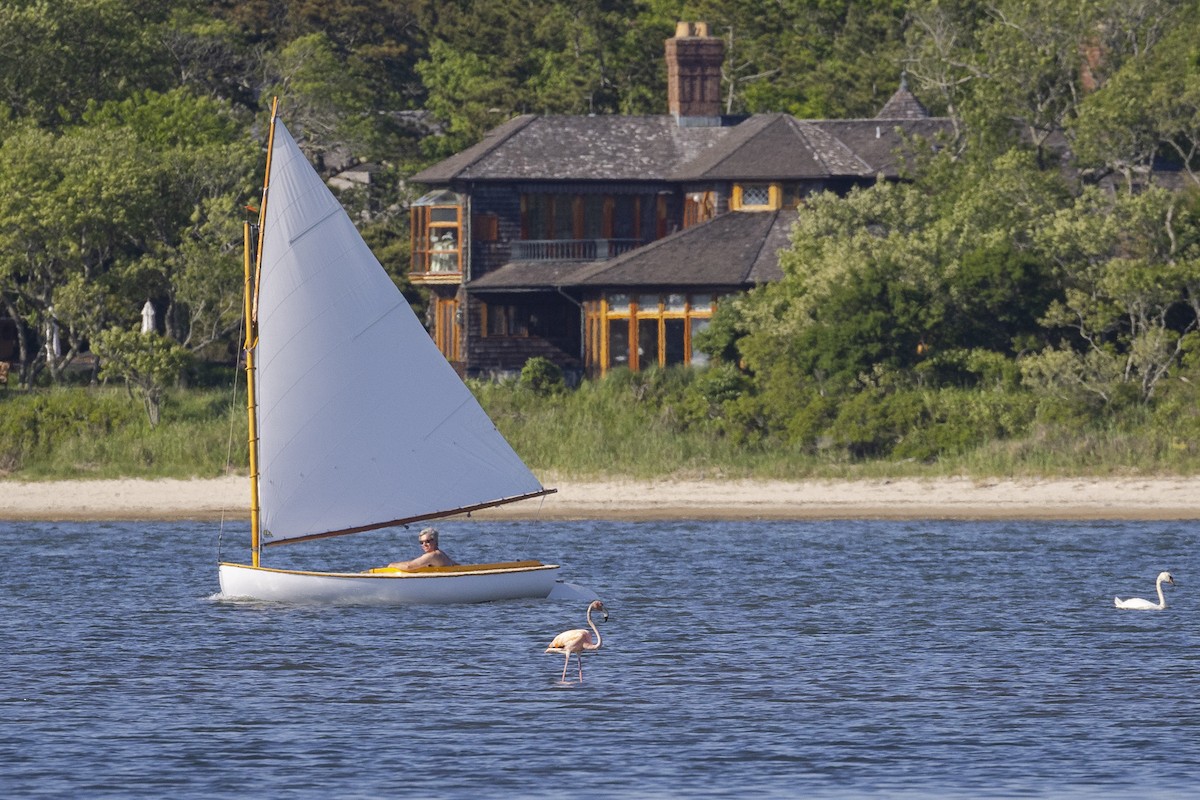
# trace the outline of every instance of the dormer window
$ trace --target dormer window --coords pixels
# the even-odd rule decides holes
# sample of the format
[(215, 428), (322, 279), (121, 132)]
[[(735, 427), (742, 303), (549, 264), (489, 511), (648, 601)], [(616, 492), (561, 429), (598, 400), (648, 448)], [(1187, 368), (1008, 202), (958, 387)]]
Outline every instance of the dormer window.
[(780, 184), (764, 183), (739, 183), (734, 185), (734, 189), (731, 206), (735, 210), (755, 211), (772, 210), (780, 208)]
[(730, 206), (732, 210), (753, 211), (764, 211), (784, 209), (795, 209), (803, 203), (803, 198), (820, 185), (810, 183), (734, 183)]

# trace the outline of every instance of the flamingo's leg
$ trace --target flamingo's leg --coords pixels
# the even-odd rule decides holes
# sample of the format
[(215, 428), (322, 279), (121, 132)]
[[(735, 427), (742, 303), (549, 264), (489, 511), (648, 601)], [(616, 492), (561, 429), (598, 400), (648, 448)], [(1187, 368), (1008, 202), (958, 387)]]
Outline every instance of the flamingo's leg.
[(567, 669), (569, 665), (570, 653), (568, 650), (565, 657), (564, 667), (561, 679), (561, 682), (565, 683), (565, 678)]
[(582, 685), (583, 680), (582, 671), (582, 663), (581, 652), (576, 653), (577, 660), (579, 673), (579, 681)]

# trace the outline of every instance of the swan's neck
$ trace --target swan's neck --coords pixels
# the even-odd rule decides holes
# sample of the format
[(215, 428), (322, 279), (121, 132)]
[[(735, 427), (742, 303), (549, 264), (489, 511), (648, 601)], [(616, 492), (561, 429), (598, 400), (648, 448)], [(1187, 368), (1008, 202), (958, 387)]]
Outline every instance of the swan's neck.
[(1163, 589), (1163, 579), (1156, 580), (1156, 586), (1159, 602), (1159, 608), (1164, 610), (1166, 606)]
[[(598, 649), (601, 647), (602, 641), (600, 633), (591, 617), (592, 610), (589, 608), (586, 615), (587, 622), (596, 636), (596, 643), (593, 649)], [(1160, 589), (1160, 595), (1161, 593), (1161, 587)]]

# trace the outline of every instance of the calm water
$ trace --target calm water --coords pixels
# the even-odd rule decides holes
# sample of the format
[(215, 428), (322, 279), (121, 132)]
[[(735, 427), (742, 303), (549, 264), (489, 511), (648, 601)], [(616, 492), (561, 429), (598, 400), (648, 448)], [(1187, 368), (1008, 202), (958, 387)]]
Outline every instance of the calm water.
[[(585, 684), (560, 686), (561, 657), (541, 653), (554, 633), (582, 625), (584, 604), (541, 601), (453, 607), (287, 608), (216, 601), (217, 526), (208, 524), (0, 524), (0, 794), (7, 797), (273, 797), (306, 798), (563, 796), (574, 789), (589, 797), (1184, 797), (1200, 779), (1199, 523), (994, 522), (590, 523), (489, 524), (469, 522), (442, 524), (444, 546), (461, 561), (531, 556), (564, 564), (565, 577), (597, 591), (611, 610), (603, 651), (585, 658)], [(414, 528), (272, 549), (267, 563), (357, 568), (416, 553)], [(1152, 596), (1154, 576), (1166, 568), (1177, 577), (1165, 613), (1116, 611), (1113, 594)], [(240, 527), (224, 534), (224, 556), (242, 560), (246, 536)]]

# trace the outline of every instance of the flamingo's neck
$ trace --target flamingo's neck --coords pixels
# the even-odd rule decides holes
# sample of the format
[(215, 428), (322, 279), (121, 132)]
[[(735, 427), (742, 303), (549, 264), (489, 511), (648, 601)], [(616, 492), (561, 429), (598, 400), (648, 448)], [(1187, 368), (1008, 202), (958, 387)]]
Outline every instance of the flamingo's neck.
[(596, 643), (593, 649), (598, 649), (601, 647), (602, 641), (600, 633), (591, 617), (592, 610), (589, 606), (586, 616), (587, 622), (596, 636)]

